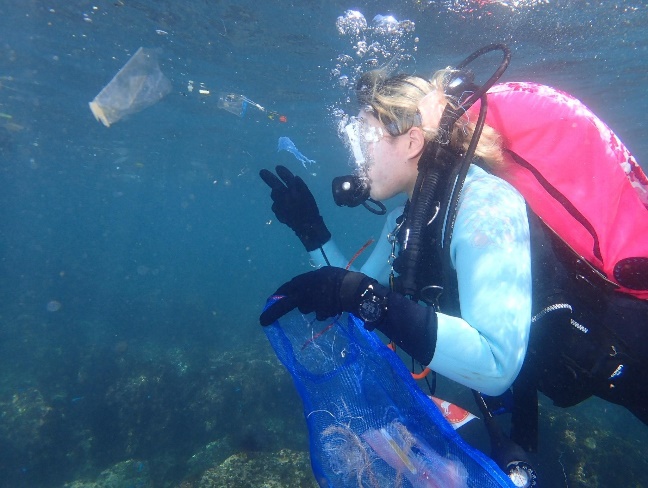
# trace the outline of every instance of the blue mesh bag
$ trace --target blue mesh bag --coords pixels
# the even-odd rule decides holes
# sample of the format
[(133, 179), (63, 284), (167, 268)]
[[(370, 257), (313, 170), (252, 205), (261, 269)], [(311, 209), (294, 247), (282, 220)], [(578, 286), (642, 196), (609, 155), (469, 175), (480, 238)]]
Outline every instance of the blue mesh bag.
[[(315, 320), (314, 314), (304, 315), (295, 310), (264, 329), (278, 357), (291, 374), (302, 401), (309, 431), (311, 464), (320, 487), (411, 487), (466, 488), (513, 487), (511, 481), (489, 458), (464, 442), (444, 418), (432, 401), (418, 388), (410, 373), (395, 353), (385, 346), (376, 334), (366, 331), (361, 320), (349, 314), (323, 322)], [(267, 303), (272, 304), (276, 297), (272, 297)]]

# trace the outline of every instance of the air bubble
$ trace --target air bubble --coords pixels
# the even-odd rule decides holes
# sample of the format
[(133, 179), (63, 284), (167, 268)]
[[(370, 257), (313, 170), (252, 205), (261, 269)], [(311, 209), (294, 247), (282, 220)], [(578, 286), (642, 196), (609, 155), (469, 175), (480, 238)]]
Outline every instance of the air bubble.
[(362, 13), (352, 10), (347, 10), (344, 15), (337, 18), (336, 24), (338, 31), (341, 35), (350, 35), (359, 36), (367, 27), (367, 22)]

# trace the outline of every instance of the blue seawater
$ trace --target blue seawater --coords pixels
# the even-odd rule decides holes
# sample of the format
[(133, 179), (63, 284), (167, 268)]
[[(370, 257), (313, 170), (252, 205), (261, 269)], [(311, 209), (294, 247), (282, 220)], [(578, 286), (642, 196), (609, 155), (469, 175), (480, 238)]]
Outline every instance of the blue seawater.
[[(79, 480), (94, 480), (105, 469), (137, 486), (175, 486), (241, 452), (309, 451), (299, 399), (259, 328), (258, 315), (268, 295), (281, 283), (311, 267), (300, 243), (273, 215), (267, 186), (258, 177), (259, 170), (294, 161), (291, 154), (276, 151), (278, 137), (289, 132), (319, 165), (317, 177), (298, 165), (290, 166), (312, 188), (322, 215), (349, 257), (381, 229), (384, 221), (360, 209), (338, 209), (330, 197), (330, 179), (349, 172), (349, 155), (337, 135), (336, 110), (358, 111), (350, 99), (356, 67), (391, 62), (399, 70), (425, 74), (458, 62), (481, 46), (498, 40), (510, 44), (514, 58), (503, 80), (529, 80), (553, 85), (580, 98), (612, 128), (648, 170), (648, 95), (644, 82), (648, 52), (648, 11), (644, 1), (586, 2), (572, 0), (512, 2), (391, 0), (220, 1), (116, 0), (108, 2), (26, 0), (0, 3), (0, 369), (0, 486), (53, 487)], [(622, 409), (596, 400), (562, 411), (543, 401), (538, 466), (546, 486), (647, 486), (646, 428)], [(173, 90), (157, 103), (106, 128), (95, 120), (87, 105), (141, 46), (157, 50), (160, 67)], [(335, 21), (349, 9), (361, 11), (366, 19), (389, 15), (416, 28), (400, 34), (374, 31), (341, 32)], [(285, 124), (255, 109), (240, 119), (216, 106), (219, 92), (243, 94), (269, 110), (288, 116)], [(475, 410), (464, 390), (441, 381), (438, 393)], [(473, 444), (488, 449), (483, 434), (466, 432)], [(495, 57), (476, 64), (476, 70), (491, 70)], [(384, 51), (361, 51), (378, 39)]]

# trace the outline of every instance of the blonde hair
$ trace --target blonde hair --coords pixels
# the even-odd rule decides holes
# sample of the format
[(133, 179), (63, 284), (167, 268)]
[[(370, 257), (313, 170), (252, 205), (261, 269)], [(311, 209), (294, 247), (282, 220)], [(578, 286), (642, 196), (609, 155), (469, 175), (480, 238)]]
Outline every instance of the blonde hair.
[[(362, 75), (355, 87), (358, 101), (362, 107), (370, 107), (371, 111), (386, 128), (391, 135), (403, 134), (415, 126), (421, 126), (420, 102), (428, 93), (439, 92), (442, 105), (450, 103), (453, 108), (458, 108), (457, 101), (446, 96), (443, 89), (449, 80), (452, 70), (448, 68), (436, 72), (429, 81), (417, 76), (402, 74), (389, 77), (383, 70), (373, 70)], [(484, 125), (475, 155), (483, 159), (487, 166), (493, 170), (500, 169), (504, 163), (502, 144), (502, 138), (498, 132), (488, 125)], [(450, 139), (451, 146), (466, 151), (475, 129), (475, 123), (464, 113), (454, 126)], [(439, 138), (447, 138), (447, 134), (443, 134), (437, 129), (424, 128), (425, 139), (429, 141)]]

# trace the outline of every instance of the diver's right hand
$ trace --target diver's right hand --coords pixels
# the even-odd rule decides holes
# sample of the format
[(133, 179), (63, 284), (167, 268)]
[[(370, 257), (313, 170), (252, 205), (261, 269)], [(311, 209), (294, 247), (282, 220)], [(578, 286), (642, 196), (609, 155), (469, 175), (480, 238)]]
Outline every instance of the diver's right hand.
[(267, 169), (262, 169), (259, 174), (262, 179), (271, 189), (271, 197), (273, 201), (272, 210), (279, 221), (289, 226), (295, 233), (309, 252), (320, 247), (330, 240), (331, 236), (320, 214), (315, 200), (309, 188), (301, 178), (292, 174), (286, 167), (280, 165), (276, 167), (276, 175)]

